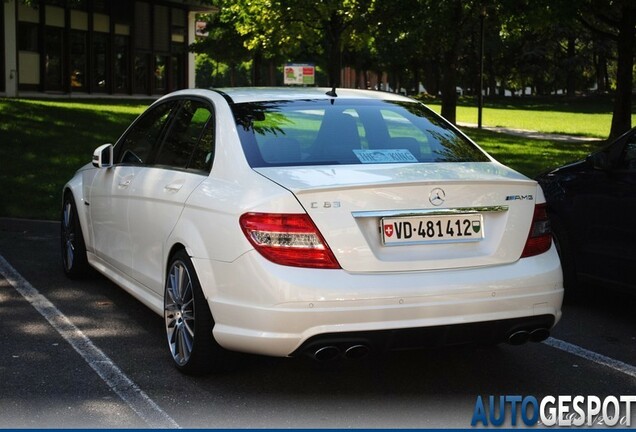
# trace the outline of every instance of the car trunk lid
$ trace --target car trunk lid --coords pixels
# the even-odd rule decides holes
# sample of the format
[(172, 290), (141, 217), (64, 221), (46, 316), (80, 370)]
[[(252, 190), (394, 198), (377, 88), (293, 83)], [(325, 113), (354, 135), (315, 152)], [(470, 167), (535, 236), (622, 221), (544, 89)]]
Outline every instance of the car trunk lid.
[(526, 242), (532, 219), (537, 190), (537, 183), (495, 162), (475, 163), (435, 163), (376, 165), (358, 165), (295, 167), (255, 168), (257, 172), (291, 191), (315, 223), (343, 269), (352, 272), (420, 271), (478, 267), (506, 264), (518, 260)]

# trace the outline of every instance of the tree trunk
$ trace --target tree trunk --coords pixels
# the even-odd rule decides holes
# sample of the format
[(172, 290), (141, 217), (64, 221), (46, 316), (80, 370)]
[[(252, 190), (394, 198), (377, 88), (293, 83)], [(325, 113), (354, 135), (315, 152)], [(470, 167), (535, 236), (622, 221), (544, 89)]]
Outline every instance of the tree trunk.
[(436, 64), (434, 60), (426, 60), (424, 63), (424, 85), (428, 93), (435, 96), (439, 93), (439, 69)]
[(575, 37), (571, 36), (568, 39), (567, 55), (566, 64), (566, 92), (568, 97), (574, 97), (576, 89), (576, 79), (577, 75), (576, 66), (576, 41)]
[(388, 78), (388, 84), (389, 88), (387, 90), (395, 93), (396, 91), (396, 87), (398, 82), (397, 75), (396, 71), (394, 69)]
[(236, 84), (237, 80), (237, 68), (236, 64), (232, 63), (230, 66), (230, 87), (234, 87), (238, 84)]
[(333, 11), (328, 22), (324, 23), (325, 33), (326, 52), (328, 53), (327, 66), (327, 72), (330, 87), (341, 87), (342, 55), (342, 43), (341, 39), (343, 30), (343, 24), (341, 18)]
[(617, 82), (611, 128), (609, 138), (612, 139), (617, 137), (631, 128), (631, 105), (634, 49), (636, 33), (636, 9), (629, 5), (627, 1), (622, 4), (622, 14), (618, 36), (618, 44), (617, 49), (618, 59), (616, 84)]
[(457, 102), (456, 85), (457, 55), (455, 49), (449, 49), (449, 51), (444, 54), (445, 62), (445, 70), (442, 79), (442, 104), (441, 115), (451, 123), (456, 124), (456, 110)]
[(606, 81), (607, 61), (607, 56), (604, 48), (597, 38), (594, 42), (594, 52), (595, 50), (594, 58), (595, 72), (596, 78), (597, 92), (602, 94), (607, 91)]
[(271, 86), (276, 86), (276, 66), (274, 60), (275, 59), (269, 59), (268, 62), (268, 85)]
[[(442, 78), (442, 100), (441, 115), (451, 123), (456, 124), (456, 118), (457, 96), (456, 90), (457, 84), (457, 75), (461, 37), (460, 33), (450, 33), (449, 45), (443, 55), (444, 64), (444, 70)], [(454, 21), (458, 23), (462, 21), (462, 6), (461, 1), (454, 2)]]
[(494, 62), (491, 54), (486, 54), (485, 65), (487, 70), (485, 73), (487, 81), (487, 86), (489, 89), (487, 93), (488, 96), (496, 96), (497, 94), (496, 75), (494, 66)]
[(378, 70), (376, 71), (377, 81), (377, 90), (384, 90), (383, 72), (382, 70)]
[(262, 58), (261, 52), (257, 50), (254, 53), (252, 61), (252, 85), (257, 86), (262, 86), (262, 76), (261, 72)]
[(414, 94), (417, 95), (420, 93), (419, 88), (421, 79), (420, 76), (420, 67), (419, 65), (415, 60), (412, 64), (413, 73), (412, 74), (413, 80), (413, 84), (412, 86)]

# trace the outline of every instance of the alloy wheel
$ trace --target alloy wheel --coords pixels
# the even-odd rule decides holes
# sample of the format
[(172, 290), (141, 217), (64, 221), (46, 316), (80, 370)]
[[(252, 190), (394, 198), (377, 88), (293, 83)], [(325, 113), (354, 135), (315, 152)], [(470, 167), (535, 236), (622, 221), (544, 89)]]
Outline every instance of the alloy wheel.
[(181, 366), (187, 364), (191, 357), (194, 344), (195, 330), (195, 315), (193, 285), (191, 276), (184, 262), (178, 260), (174, 262), (170, 268), (166, 284), (165, 302), (164, 313), (167, 337), (171, 353), (176, 363)]
[(63, 254), (65, 269), (70, 272), (73, 268), (75, 257), (75, 248), (76, 236), (74, 220), (74, 210), (73, 205), (69, 200), (64, 205), (62, 221), (62, 228)]

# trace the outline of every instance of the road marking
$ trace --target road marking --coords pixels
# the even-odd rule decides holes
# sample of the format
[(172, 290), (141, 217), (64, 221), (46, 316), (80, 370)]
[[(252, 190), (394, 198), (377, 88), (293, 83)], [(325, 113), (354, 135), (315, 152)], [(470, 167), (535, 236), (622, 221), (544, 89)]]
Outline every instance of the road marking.
[(0, 273), (53, 327), (75, 350), (102, 379), (150, 428), (181, 428), (178, 424), (148, 396), (101, 350), (57, 308), (25, 279), (0, 255)]
[(551, 337), (542, 342), (545, 344), (552, 347), (569, 353), (609, 368), (632, 377), (632, 378), (636, 378), (636, 367), (620, 361), (586, 349), (576, 345), (557, 339)]

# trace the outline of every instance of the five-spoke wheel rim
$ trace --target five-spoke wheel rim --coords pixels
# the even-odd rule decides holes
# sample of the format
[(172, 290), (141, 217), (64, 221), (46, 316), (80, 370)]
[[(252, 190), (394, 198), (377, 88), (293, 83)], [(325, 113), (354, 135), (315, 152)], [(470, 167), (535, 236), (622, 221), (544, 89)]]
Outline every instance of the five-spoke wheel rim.
[(65, 269), (69, 272), (72, 268), (74, 263), (75, 251), (75, 240), (76, 236), (73, 218), (73, 206), (71, 202), (67, 201), (64, 206), (62, 225), (62, 243)]
[(176, 363), (181, 366), (186, 364), (189, 360), (192, 352), (194, 342), (195, 330), (195, 318), (194, 301), (192, 281), (189, 271), (182, 261), (175, 261), (170, 268), (166, 284), (165, 302), (164, 313), (167, 337), (171, 353)]

